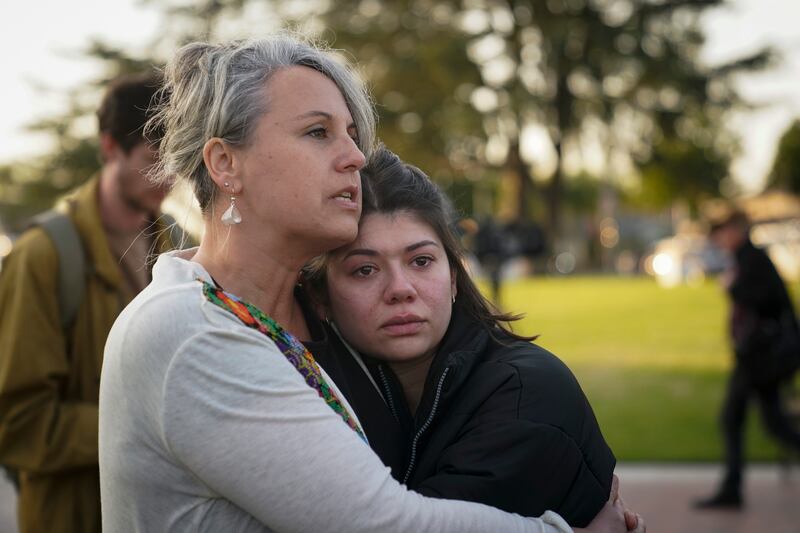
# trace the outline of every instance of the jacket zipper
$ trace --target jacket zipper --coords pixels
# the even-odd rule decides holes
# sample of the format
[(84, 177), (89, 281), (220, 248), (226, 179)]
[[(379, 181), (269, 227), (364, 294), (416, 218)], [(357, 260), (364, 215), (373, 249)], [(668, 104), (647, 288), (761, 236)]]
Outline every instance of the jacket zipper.
[(418, 442), (424, 432), (430, 427), (436, 412), (439, 403), (444, 381), (450, 368), (448, 367), (444, 369), (444, 370), (439, 380), (436, 391), (432, 407), (426, 420), (416, 433), (412, 441), (410, 458), (408, 467), (403, 480), (403, 484), (407, 483), (415, 466)]
[(392, 394), (385, 374), (382, 365), (378, 365), (378, 369), (386, 397), (386, 400), (390, 409), (391, 413), (394, 418), (398, 423), (400, 422), (399, 417), (396, 411), (394, 403)]

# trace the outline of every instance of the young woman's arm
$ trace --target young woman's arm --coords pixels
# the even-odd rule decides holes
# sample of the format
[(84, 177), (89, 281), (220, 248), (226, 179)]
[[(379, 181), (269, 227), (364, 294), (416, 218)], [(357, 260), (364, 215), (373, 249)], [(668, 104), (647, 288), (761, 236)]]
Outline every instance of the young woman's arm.
[(446, 448), (437, 461), (435, 474), (411, 485), (413, 489), (427, 496), (480, 502), (506, 510), (536, 517), (547, 509), (555, 509), (571, 524), (585, 527), (602, 508), (608, 497), (608, 489), (592, 474), (578, 445), (572, 438), (557, 427), (521, 420), (485, 420), (475, 422), (465, 429), (456, 442)]
[(537, 346), (519, 343), (497, 355), (497, 359), (478, 366), (435, 423), (418, 461), (419, 467), (410, 479), (409, 487), (429, 496), (475, 501), (528, 516), (535, 516), (547, 509), (555, 510), (572, 525), (585, 527), (602, 508), (609, 495), (615, 462), (615, 458), (603, 438), (589, 403), (569, 369), (553, 355)]

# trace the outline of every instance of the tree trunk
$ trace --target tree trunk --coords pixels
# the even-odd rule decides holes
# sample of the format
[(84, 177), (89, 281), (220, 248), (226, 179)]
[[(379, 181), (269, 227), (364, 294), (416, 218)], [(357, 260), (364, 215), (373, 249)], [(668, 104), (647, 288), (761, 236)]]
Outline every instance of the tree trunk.
[(517, 198), (517, 203), (515, 211), (515, 218), (519, 220), (531, 220), (531, 215), (529, 205), (529, 199), (534, 190), (534, 185), (528, 164), (523, 161), (521, 156), (518, 138), (511, 141), (506, 164), (517, 180), (519, 194)]
[(547, 208), (547, 221), (548, 241), (553, 244), (559, 242), (562, 237), (562, 229), (561, 225), (564, 175), (563, 174), (563, 149), (564, 137), (572, 122), (573, 104), (573, 97), (568, 86), (566, 69), (559, 70), (554, 106), (556, 117), (555, 123), (557, 127), (553, 142), (557, 158), (556, 170), (546, 190)]

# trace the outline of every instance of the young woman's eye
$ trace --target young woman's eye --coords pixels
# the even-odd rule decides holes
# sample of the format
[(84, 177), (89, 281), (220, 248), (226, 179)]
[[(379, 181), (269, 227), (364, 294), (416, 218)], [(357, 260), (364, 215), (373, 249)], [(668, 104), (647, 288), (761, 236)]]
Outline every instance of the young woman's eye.
[(367, 277), (374, 273), (376, 269), (370, 265), (365, 265), (356, 269), (353, 274), (358, 277)]
[(425, 267), (429, 265), (433, 262), (433, 258), (428, 256), (418, 256), (420, 257), (415, 257), (412, 261), (413, 264), (418, 267)]

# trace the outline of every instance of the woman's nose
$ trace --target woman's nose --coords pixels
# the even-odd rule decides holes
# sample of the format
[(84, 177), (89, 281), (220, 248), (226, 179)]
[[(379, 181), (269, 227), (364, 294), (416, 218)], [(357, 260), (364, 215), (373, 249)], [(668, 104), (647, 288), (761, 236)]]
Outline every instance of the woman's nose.
[(337, 170), (341, 172), (354, 172), (359, 170), (364, 166), (366, 159), (364, 155), (354, 140), (348, 134), (347, 139), (344, 143), (343, 152), (337, 165)]
[(416, 295), (416, 290), (412, 282), (402, 273), (393, 273), (390, 277), (388, 286), (386, 290), (386, 294), (388, 302), (396, 302), (413, 300)]

